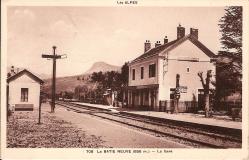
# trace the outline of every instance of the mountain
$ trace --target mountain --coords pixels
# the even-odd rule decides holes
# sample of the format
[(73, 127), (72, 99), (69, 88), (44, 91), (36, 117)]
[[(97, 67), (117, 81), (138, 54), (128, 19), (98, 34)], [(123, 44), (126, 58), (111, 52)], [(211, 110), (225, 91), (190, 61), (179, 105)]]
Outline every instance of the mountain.
[(93, 64), (91, 68), (84, 73), (85, 74), (92, 74), (94, 72), (98, 72), (102, 71), (103, 72), (112, 71), (116, 71), (120, 72), (121, 71), (121, 67), (119, 66), (111, 65), (104, 62), (97, 62)]
[[(56, 80), (56, 93), (59, 93), (63, 91), (72, 92), (74, 92), (75, 87), (85, 85), (90, 85), (91, 82), (89, 81), (90, 79), (89, 75), (78, 75), (74, 76), (62, 77), (57, 77)], [(43, 92), (48, 93), (52, 92), (51, 91), (52, 81), (51, 79), (45, 79), (44, 82), (45, 82), (42, 88)]]
[[(65, 91), (70, 92), (74, 92), (75, 87), (84, 85), (88, 85), (90, 87), (94, 85), (95, 84), (90, 81), (91, 78), (90, 77), (93, 72), (97, 72), (101, 71), (103, 72), (112, 71), (116, 71), (120, 72), (121, 71), (121, 67), (108, 64), (104, 62), (95, 62), (90, 69), (83, 74), (79, 75), (72, 76), (58, 77), (56, 79), (56, 93), (59, 93)], [(50, 93), (51, 91), (52, 82), (50, 76), (48, 79), (44, 79), (44, 83), (45, 82), (42, 88), (43, 88), (43, 92)]]
[(44, 79), (48, 79), (52, 77), (52, 74), (46, 74), (42, 73), (40, 74), (36, 74), (39, 78)]

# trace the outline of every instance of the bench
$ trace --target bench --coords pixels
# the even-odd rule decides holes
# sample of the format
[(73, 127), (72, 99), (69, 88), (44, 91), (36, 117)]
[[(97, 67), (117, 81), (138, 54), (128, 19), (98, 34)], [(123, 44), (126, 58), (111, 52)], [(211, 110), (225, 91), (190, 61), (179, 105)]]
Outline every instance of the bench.
[(32, 104), (15, 104), (15, 109), (13, 110), (18, 111), (33, 111), (34, 105)]

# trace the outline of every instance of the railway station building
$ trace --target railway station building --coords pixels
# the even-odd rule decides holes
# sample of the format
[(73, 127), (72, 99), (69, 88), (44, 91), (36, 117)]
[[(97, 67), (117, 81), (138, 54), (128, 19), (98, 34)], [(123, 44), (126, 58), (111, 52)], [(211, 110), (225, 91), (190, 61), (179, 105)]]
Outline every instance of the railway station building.
[(7, 104), (9, 108), (9, 109), (17, 111), (18, 110), (32, 110), (39, 107), (39, 103), (41, 84), (45, 83), (42, 80), (29, 71), (25, 69), (17, 73), (11, 74), (10, 73), (7, 79)]
[(185, 28), (180, 25), (177, 28), (177, 38), (169, 42), (166, 36), (162, 45), (159, 40), (155, 43), (155, 47), (151, 47), (151, 43), (148, 39), (144, 44), (144, 53), (130, 62), (129, 63), (129, 77), (128, 86), (125, 91), (124, 98), (127, 103), (127, 107), (133, 107), (144, 110), (166, 111), (168, 107), (172, 107), (172, 103), (174, 98), (174, 93), (176, 85), (176, 75), (180, 74), (180, 87), (179, 112), (190, 112), (197, 108), (201, 109), (202, 105), (203, 91), (203, 87), (199, 77), (198, 76), (198, 72), (203, 72), (203, 78), (205, 79), (208, 70), (212, 70), (213, 79), (216, 73), (215, 66), (212, 61), (216, 56), (212, 51), (199, 41), (198, 36), (198, 29), (190, 28), (190, 33), (185, 36)]

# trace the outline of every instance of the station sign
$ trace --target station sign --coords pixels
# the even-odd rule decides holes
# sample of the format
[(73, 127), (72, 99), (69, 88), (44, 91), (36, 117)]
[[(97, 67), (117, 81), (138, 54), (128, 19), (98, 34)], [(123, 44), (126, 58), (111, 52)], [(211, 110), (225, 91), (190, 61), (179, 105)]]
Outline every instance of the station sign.
[(187, 86), (179, 86), (180, 93), (187, 93)]
[(199, 62), (199, 58), (191, 57), (178, 57), (178, 59), (176, 60), (181, 61), (186, 61), (195, 62)]

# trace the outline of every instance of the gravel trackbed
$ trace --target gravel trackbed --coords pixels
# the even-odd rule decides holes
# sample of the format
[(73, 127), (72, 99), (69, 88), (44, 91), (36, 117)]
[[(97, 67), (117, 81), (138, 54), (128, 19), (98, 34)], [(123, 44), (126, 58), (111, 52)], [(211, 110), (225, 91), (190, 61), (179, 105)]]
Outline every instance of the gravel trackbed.
[(101, 138), (93, 135), (88, 135), (83, 131), (79, 130), (76, 126), (55, 116), (47, 111), (42, 113), (42, 124), (38, 125), (37, 123), (38, 119), (38, 114), (37, 110), (33, 111), (17, 111), (9, 118), (9, 122), (7, 124), (7, 147), (12, 148), (72, 148), (91, 148), (108, 147), (101, 145), (105, 142)]

